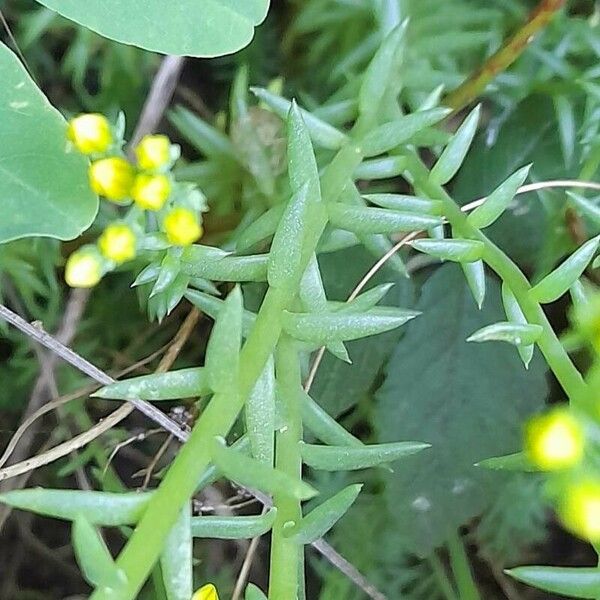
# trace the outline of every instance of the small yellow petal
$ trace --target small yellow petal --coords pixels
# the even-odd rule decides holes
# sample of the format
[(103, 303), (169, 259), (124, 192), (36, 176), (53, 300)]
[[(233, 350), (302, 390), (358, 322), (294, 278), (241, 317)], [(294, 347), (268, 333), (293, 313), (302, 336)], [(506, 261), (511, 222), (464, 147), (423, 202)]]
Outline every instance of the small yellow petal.
[(137, 205), (142, 209), (155, 211), (161, 209), (166, 202), (171, 192), (171, 180), (164, 174), (152, 175), (142, 173), (136, 176), (131, 192), (132, 197)]
[(219, 600), (218, 594), (216, 589), (213, 584), (207, 584), (194, 593), (191, 600)]
[(89, 174), (91, 187), (96, 193), (105, 197), (110, 200), (124, 200), (130, 196), (135, 174), (133, 167), (126, 159), (119, 157), (110, 157), (93, 162), (90, 166)]
[(179, 207), (172, 210), (167, 214), (163, 222), (164, 229), (168, 239), (171, 244), (179, 246), (186, 246), (190, 245), (196, 241), (202, 236), (203, 230), (194, 212), (186, 208)]
[(68, 125), (67, 136), (82, 153), (87, 154), (101, 153), (106, 152), (113, 142), (113, 136), (108, 122), (106, 118), (99, 114), (90, 113), (81, 115), (71, 120)]
[(559, 506), (558, 513), (565, 526), (575, 534), (593, 543), (600, 542), (600, 481), (593, 479), (585, 479), (567, 487)]
[(82, 249), (75, 252), (68, 258), (65, 269), (65, 279), (68, 285), (75, 288), (90, 288), (96, 285), (100, 281), (102, 274), (102, 266), (100, 258), (94, 250), (88, 249)]
[(136, 157), (140, 168), (146, 170), (155, 170), (167, 166), (171, 160), (171, 144), (169, 138), (163, 135), (146, 135), (141, 141), (135, 150)]
[(549, 471), (564, 469), (571, 467), (579, 463), (583, 457), (584, 451), (584, 432), (578, 420), (567, 409), (557, 408), (543, 415), (537, 416), (530, 420), (526, 427), (525, 438), (525, 451), (528, 458), (533, 465), (542, 470)]
[(101, 252), (106, 258), (113, 261), (118, 264), (131, 260), (136, 256), (136, 236), (130, 227), (123, 223), (113, 223), (106, 228), (98, 240), (98, 245)]

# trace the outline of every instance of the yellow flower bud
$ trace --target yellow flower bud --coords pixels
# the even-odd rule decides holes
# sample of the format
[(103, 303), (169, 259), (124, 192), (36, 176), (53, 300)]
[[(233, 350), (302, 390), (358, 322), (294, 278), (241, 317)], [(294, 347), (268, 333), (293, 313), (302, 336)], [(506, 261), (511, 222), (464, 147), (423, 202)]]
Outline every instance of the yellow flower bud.
[(203, 232), (203, 230), (194, 212), (186, 208), (179, 207), (173, 209), (165, 216), (163, 224), (168, 239), (171, 244), (179, 246), (188, 246), (200, 238)]
[(65, 271), (65, 279), (68, 285), (75, 288), (90, 288), (96, 285), (100, 280), (102, 276), (102, 267), (101, 260), (95, 250), (89, 248), (85, 248), (77, 251), (70, 255), (67, 261)]
[(134, 169), (128, 161), (120, 157), (110, 157), (93, 162), (90, 166), (89, 173), (91, 187), (96, 193), (105, 197), (108, 199), (118, 201), (126, 199), (130, 196), (135, 174)]
[(164, 206), (171, 192), (171, 182), (167, 176), (160, 174), (156, 175), (138, 174), (135, 179), (132, 189), (131, 195), (137, 205), (141, 208), (154, 211), (159, 210)]
[(98, 245), (103, 256), (113, 261), (118, 264), (125, 262), (134, 258), (136, 254), (136, 236), (130, 227), (123, 223), (113, 223), (106, 228), (98, 240)]
[(106, 118), (99, 114), (90, 113), (81, 115), (71, 120), (68, 125), (67, 136), (82, 153), (87, 154), (101, 153), (106, 152), (113, 142), (113, 136), (108, 122)]
[(146, 170), (156, 170), (168, 165), (171, 160), (171, 144), (169, 138), (163, 135), (146, 135), (141, 141), (135, 150), (136, 157), (140, 168)]
[(584, 433), (580, 424), (574, 416), (565, 409), (559, 408), (531, 419), (526, 427), (525, 438), (525, 451), (531, 463), (542, 470), (549, 471), (564, 469), (574, 466), (581, 461), (584, 451)]
[(558, 513), (565, 526), (575, 534), (591, 542), (600, 542), (600, 481), (595, 479), (584, 479), (571, 485), (566, 489), (559, 505)]
[(201, 588), (194, 593), (191, 600), (219, 600), (218, 594), (216, 589), (213, 584), (206, 584)]

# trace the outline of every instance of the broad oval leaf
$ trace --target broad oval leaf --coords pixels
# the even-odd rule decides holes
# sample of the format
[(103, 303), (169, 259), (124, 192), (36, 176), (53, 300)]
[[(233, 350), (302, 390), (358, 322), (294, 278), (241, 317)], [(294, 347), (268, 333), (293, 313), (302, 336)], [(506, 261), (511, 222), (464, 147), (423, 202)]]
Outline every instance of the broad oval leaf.
[(29, 76), (14, 53), (0, 42), (0, 78), (2, 82), (0, 89), (0, 137), (2, 143), (0, 157), (0, 243), (29, 236), (45, 236), (66, 240), (75, 238), (92, 224), (98, 209), (98, 199), (90, 188), (88, 181), (88, 161), (66, 139), (66, 121), (51, 105)]
[(359, 470), (398, 460), (403, 457), (417, 453), (430, 447), (427, 443), (407, 441), (409, 442), (396, 442), (381, 444), (357, 446), (331, 446), (300, 443), (303, 462), (313, 468), (328, 471)]
[(211, 57), (232, 53), (246, 46), (252, 39), (255, 27), (263, 21), (269, 7), (269, 0), (172, 0), (168, 3), (161, 0), (89, 0), (37, 0), (42, 4), (64, 16), (104, 36), (120, 42), (165, 54)]
[(593, 567), (575, 567), (526, 566), (510, 569), (505, 571), (508, 575), (521, 582), (538, 588), (548, 592), (567, 596), (572, 598), (591, 599), (597, 598), (600, 587), (600, 569)]

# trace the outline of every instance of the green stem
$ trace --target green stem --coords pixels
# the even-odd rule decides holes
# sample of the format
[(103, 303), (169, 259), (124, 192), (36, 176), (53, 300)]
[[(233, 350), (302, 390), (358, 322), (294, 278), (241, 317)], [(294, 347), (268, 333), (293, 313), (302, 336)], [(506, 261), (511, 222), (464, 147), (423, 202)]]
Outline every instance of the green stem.
[[(298, 353), (293, 340), (283, 334), (276, 352), (276, 372), (284, 423), (277, 433), (276, 456), (276, 468), (297, 479), (302, 478), (302, 461), (298, 444), (302, 438), (302, 421), (298, 393), (302, 388), (302, 383)], [(286, 494), (275, 494), (274, 505), (278, 511), (272, 532), (269, 600), (294, 600), (298, 598), (299, 590), (302, 585), (300, 571), (302, 546), (285, 535), (285, 525), (299, 522), (302, 517), (300, 501)]]
[(444, 100), (444, 104), (456, 112), (465, 107), (478, 97), (498, 74), (507, 69), (521, 54), (538, 33), (546, 27), (556, 12), (564, 6), (566, 0), (541, 0), (525, 25), (520, 29), (468, 79), (452, 92)]
[(484, 234), (467, 222), (467, 217), (442, 186), (430, 182), (428, 169), (416, 155), (411, 157), (409, 169), (414, 178), (415, 185), (432, 198), (441, 200), (444, 204), (445, 215), (451, 225), (460, 235), (483, 242), (485, 247), (483, 259), (508, 286), (516, 298), (528, 321), (542, 327), (542, 334), (537, 343), (548, 365), (553, 372), (571, 402), (577, 402), (585, 392), (586, 386), (581, 374), (576, 368), (559, 340), (539, 303), (532, 299), (530, 293), (531, 285), (517, 265)]
[(459, 600), (459, 599), (450, 581), (447, 573), (437, 554), (435, 552), (426, 559), (432, 570), (440, 591), (446, 600)]
[(458, 590), (458, 595), (461, 600), (481, 600), (480, 595), (474, 580), (468, 558), (461, 539), (455, 530), (450, 536), (446, 544), (449, 554), (450, 562)]

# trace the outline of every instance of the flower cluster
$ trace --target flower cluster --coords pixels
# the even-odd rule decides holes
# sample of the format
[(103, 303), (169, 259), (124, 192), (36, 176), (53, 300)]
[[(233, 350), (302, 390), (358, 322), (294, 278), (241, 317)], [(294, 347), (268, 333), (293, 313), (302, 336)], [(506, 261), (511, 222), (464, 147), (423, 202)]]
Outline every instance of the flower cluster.
[(175, 182), (171, 170), (179, 155), (179, 148), (163, 135), (146, 135), (134, 150), (136, 160), (134, 165), (122, 153), (123, 140), (104, 116), (97, 114), (84, 114), (70, 120), (67, 131), (67, 137), (77, 150), (90, 157), (89, 180), (92, 189), (108, 201), (129, 208), (123, 218), (108, 225), (95, 244), (82, 247), (70, 256), (66, 264), (65, 279), (71, 287), (94, 287), (104, 274), (124, 263), (133, 260), (144, 246), (144, 238), (150, 234), (162, 236), (166, 246), (189, 246), (203, 235), (200, 213), (204, 209), (203, 200), (197, 192), (189, 186)]
[(598, 333), (600, 329), (600, 298), (595, 298), (576, 308), (574, 321), (575, 327), (570, 341), (592, 349), (595, 356), (595, 361), (586, 378), (586, 390), (581, 397), (571, 399), (571, 404), (552, 409), (531, 419), (526, 425), (524, 451), (529, 463), (537, 470), (546, 472), (548, 479), (547, 488), (550, 496), (554, 499), (558, 516), (565, 527), (578, 536), (595, 544), (600, 543), (600, 466), (598, 448), (600, 437), (600, 413), (597, 397), (600, 390), (600, 350)]

